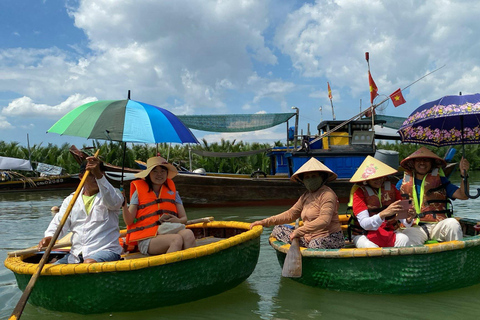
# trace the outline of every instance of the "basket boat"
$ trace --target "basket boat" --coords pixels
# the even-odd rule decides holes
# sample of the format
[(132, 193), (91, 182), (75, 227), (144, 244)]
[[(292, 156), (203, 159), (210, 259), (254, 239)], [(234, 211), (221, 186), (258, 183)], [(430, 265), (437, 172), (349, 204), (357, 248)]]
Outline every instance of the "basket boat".
[[(464, 233), (464, 240), (427, 244), (421, 246), (394, 248), (377, 248), (359, 249), (352, 247), (348, 247), (341, 249), (319, 249), (301, 248), (302, 260), (302, 277), (292, 279), (306, 285), (341, 291), (349, 291), (379, 294), (414, 294), (448, 290), (469, 286), (480, 283), (480, 238), (475, 227), (478, 221), (470, 219), (459, 219)], [(290, 245), (270, 237), (269, 242), (276, 252), (279, 263), (282, 267)]]
[[(31, 304), (51, 310), (87, 314), (144, 310), (193, 301), (217, 294), (233, 288), (248, 278), (256, 266), (260, 249), (260, 238), (263, 228), (256, 227), (249, 231), (249, 223), (229, 221), (214, 221), (206, 223), (200, 223), (186, 226), (193, 231), (197, 239), (197, 247), (157, 256), (144, 256), (138, 253), (126, 255), (120, 261), (88, 264), (45, 265), (29, 298)], [(23, 291), (36, 270), (41, 256), (27, 254), (14, 257), (8, 257), (5, 261), (5, 266), (14, 272), (19, 288)]]

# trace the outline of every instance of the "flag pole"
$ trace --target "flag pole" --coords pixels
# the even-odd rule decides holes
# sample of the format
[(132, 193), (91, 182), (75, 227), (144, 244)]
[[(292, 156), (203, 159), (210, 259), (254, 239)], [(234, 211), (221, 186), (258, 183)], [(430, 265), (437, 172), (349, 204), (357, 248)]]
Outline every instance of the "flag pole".
[(332, 100), (333, 98), (330, 85), (328, 81), (327, 83), (328, 87), (328, 96), (330, 100), (331, 103), (332, 113), (333, 120), (337, 120), (336, 119), (334, 111), (333, 102)]
[[(371, 77), (369, 61), (369, 52), (367, 52), (366, 51), (365, 56), (367, 62), (369, 78), (369, 88), (370, 86), (370, 77)], [(372, 125), (372, 130), (374, 133), (374, 114), (373, 101), (371, 101), (371, 105), (370, 107), (371, 111)], [(371, 93), (372, 87), (371, 89), (370, 87), (370, 95)]]
[(330, 99), (332, 111), (332, 114), (333, 120), (336, 120), (335, 113), (334, 114), (334, 109), (332, 99)]
[[(363, 116), (368, 112), (371, 107), (373, 111), (376, 107), (377, 107), (381, 105), (390, 99), (390, 97), (387, 97), (379, 103), (378, 104), (374, 104), (370, 107), (351, 118), (343, 122), (337, 126), (320, 135), (320, 136), (310, 141), (310, 145), (318, 141), (324, 137), (328, 135), (342, 127), (346, 124), (357, 119), (362, 117)], [(444, 65), (440, 67), (425, 75), (411, 83), (402, 89), (403, 90), (404, 90), (426, 77), (430, 75), (444, 67), (446, 66)]]

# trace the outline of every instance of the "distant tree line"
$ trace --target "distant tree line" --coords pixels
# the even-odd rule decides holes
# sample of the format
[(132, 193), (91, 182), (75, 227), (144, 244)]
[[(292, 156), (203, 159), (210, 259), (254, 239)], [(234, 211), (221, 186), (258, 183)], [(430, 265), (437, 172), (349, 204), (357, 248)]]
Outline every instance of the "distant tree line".
[[(125, 167), (138, 168), (135, 160), (145, 161), (149, 158), (158, 154), (179, 166), (190, 169), (189, 155), (190, 149), (214, 152), (242, 152), (266, 149), (283, 146), (282, 142), (278, 141), (273, 144), (249, 143), (235, 140), (231, 141), (222, 139), (220, 143), (208, 143), (204, 138), (199, 145), (186, 145), (162, 143), (157, 145), (137, 144), (127, 144)], [(70, 144), (65, 143), (61, 147), (50, 143), (46, 146), (34, 145), (29, 149), (16, 142), (8, 142), (0, 141), (0, 156), (29, 159), (34, 163), (39, 162), (60, 166), (68, 173), (77, 173), (80, 167), (69, 151)], [(231, 158), (207, 157), (192, 154), (192, 169), (203, 168), (208, 172), (237, 173), (250, 174), (258, 169), (266, 173), (270, 173), (270, 158), (263, 152), (255, 155)], [(118, 166), (122, 166), (123, 152), (122, 144), (115, 142), (103, 142), (93, 141), (93, 147), (84, 145), (81, 150), (93, 155), (96, 149), (100, 148), (100, 157), (103, 161)], [(377, 143), (378, 149), (393, 150), (398, 151), (401, 160), (418, 149), (420, 145), (392, 143)], [(480, 154), (478, 145), (465, 145), (466, 156), (470, 163), (472, 171), (480, 166)], [(427, 147), (443, 158), (448, 151), (448, 147), (435, 148)], [(452, 161), (457, 163), (462, 155), (462, 146), (454, 146), (457, 151)]]
[[(204, 138), (199, 145), (186, 145), (162, 143), (157, 145), (145, 144), (127, 144), (125, 155), (125, 167), (139, 168), (135, 160), (145, 161), (149, 158), (158, 154), (179, 166), (190, 169), (189, 153), (191, 149), (213, 152), (242, 152), (272, 148), (272, 144), (250, 143), (239, 141), (231, 141), (222, 139), (220, 143), (208, 143)], [(0, 156), (29, 159), (34, 163), (39, 162), (59, 166), (69, 173), (78, 173), (79, 165), (69, 151), (71, 145), (66, 143), (59, 147), (52, 144), (45, 146), (41, 144), (31, 146), (30, 150), (16, 142), (8, 142), (0, 141)], [(253, 155), (234, 158), (204, 157), (192, 153), (192, 170), (203, 167), (207, 172), (240, 173), (250, 174), (258, 169), (264, 172), (268, 173), (270, 169), (270, 160), (264, 152)], [(103, 161), (121, 167), (124, 151), (121, 143), (115, 142), (103, 142), (93, 141), (93, 146), (77, 147), (88, 154), (93, 155), (97, 149), (100, 149), (100, 157)], [(280, 141), (274, 143), (274, 146), (281, 146)]]

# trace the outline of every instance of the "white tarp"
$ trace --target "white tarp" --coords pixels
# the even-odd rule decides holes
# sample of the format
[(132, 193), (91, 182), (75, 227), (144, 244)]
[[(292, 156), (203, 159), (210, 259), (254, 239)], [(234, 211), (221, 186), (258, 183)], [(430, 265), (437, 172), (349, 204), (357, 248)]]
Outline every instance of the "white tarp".
[(61, 167), (56, 166), (43, 163), (38, 163), (36, 169), (36, 171), (42, 174), (47, 175), (61, 175), (63, 168)]
[(21, 159), (6, 157), (1, 157), (0, 155), (0, 170), (18, 170), (29, 171), (33, 171), (31, 164), (29, 160)]

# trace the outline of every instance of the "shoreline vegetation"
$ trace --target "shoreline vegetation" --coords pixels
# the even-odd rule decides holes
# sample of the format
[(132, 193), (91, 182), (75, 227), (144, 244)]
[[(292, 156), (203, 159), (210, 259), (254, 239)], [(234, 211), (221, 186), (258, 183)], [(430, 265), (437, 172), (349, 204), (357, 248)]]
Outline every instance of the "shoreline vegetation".
[[(127, 145), (126, 160), (126, 167), (137, 168), (136, 160), (145, 161), (158, 153), (169, 161), (190, 170), (189, 155), (189, 149), (213, 152), (243, 152), (285, 146), (281, 141), (276, 141), (273, 145), (266, 143), (251, 143), (235, 140), (231, 141), (222, 139), (220, 143), (215, 142), (210, 144), (204, 139), (197, 145), (187, 145), (162, 143), (157, 145), (137, 144)], [(26, 159), (30, 159), (32, 163), (41, 162), (62, 167), (68, 173), (73, 174), (78, 173), (79, 166), (69, 151), (71, 145), (67, 143), (59, 146), (50, 143), (46, 146), (34, 145), (29, 149), (16, 142), (6, 142), (0, 140), (0, 156)], [(258, 169), (266, 173), (270, 173), (270, 159), (265, 152), (253, 155), (231, 158), (205, 157), (192, 154), (192, 170), (203, 168), (208, 172), (234, 173), (241, 174), (250, 174)], [(100, 158), (104, 161), (118, 166), (122, 165), (123, 150), (121, 144), (116, 142), (103, 142), (93, 141), (94, 147), (85, 145), (77, 147), (92, 155), (100, 147)], [(400, 160), (417, 150), (421, 146), (414, 144), (388, 143), (377, 143), (377, 149), (393, 150), (398, 152)], [(465, 145), (466, 156), (470, 163), (472, 170), (476, 170), (480, 165), (480, 158), (479, 145)], [(449, 147), (427, 147), (443, 158), (448, 151)], [(453, 146), (457, 150), (451, 162), (459, 162), (462, 155), (462, 146)]]

